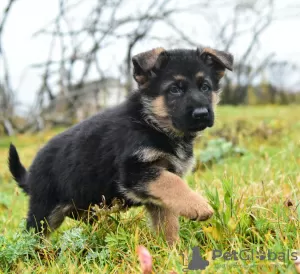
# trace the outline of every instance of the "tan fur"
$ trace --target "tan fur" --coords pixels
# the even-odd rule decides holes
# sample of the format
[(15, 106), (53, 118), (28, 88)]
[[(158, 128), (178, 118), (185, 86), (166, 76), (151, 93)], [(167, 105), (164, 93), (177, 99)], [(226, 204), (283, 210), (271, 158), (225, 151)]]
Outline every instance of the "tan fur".
[(154, 66), (157, 60), (160, 53), (164, 51), (165, 51), (165, 49), (161, 47), (157, 47), (159, 48), (156, 48), (146, 52), (140, 54), (140, 56), (144, 56), (142, 57), (144, 60), (144, 67), (143, 67), (146, 71), (151, 70)]
[(171, 245), (178, 241), (179, 239), (179, 216), (174, 213), (168, 209), (153, 205), (147, 205), (146, 208), (151, 218), (153, 229), (158, 233), (162, 233), (166, 239), (167, 242)]
[(136, 81), (141, 84), (145, 84), (147, 81), (147, 77), (143, 75), (136, 75), (135, 78)]
[(157, 55), (158, 56), (161, 52), (165, 51), (165, 49), (161, 47), (160, 47), (153, 49), (153, 50), (156, 56)]
[(185, 81), (186, 79), (186, 77), (182, 75), (174, 75), (173, 78), (178, 81)]
[(152, 162), (153, 164), (162, 168), (167, 168), (172, 165), (175, 169), (174, 173), (180, 176), (181, 176), (192, 170), (193, 166), (195, 165), (195, 161), (193, 157), (187, 157), (186, 154), (182, 148), (177, 148), (176, 152), (177, 156), (161, 151), (157, 149), (145, 147), (141, 147), (133, 154), (137, 156), (141, 162)]
[(222, 71), (218, 71), (218, 77), (220, 80), (223, 76), (224, 78), (225, 72), (223, 69)]
[(163, 96), (158, 96), (157, 98), (152, 101), (152, 110), (153, 112), (156, 116), (165, 118), (168, 117), (167, 109), (165, 104), (165, 100)]
[(197, 80), (198, 81), (202, 80), (204, 77), (204, 73), (200, 71), (201, 72), (196, 73), (195, 77)]
[(216, 50), (213, 49), (208, 47), (205, 47), (202, 52), (203, 53), (211, 54), (212, 55), (216, 56), (217, 54)]
[(147, 77), (143, 75), (135, 75), (134, 77), (137, 82), (139, 83), (141, 89), (142, 87), (143, 89), (148, 87), (149, 86), (149, 82)]
[(158, 121), (160, 126), (167, 128), (171, 131), (174, 132), (172, 133), (179, 136), (182, 135), (182, 132), (178, 131), (174, 126), (173, 128), (172, 122), (168, 114), (167, 110), (167, 106), (165, 105), (165, 101), (164, 96), (158, 96), (157, 98), (153, 100), (151, 104), (152, 106), (152, 111), (154, 115), (158, 118), (157, 121)]
[(140, 161), (145, 162), (151, 162), (155, 161), (164, 156), (165, 156), (165, 153), (159, 150), (153, 148), (143, 147), (141, 148), (139, 148), (135, 153), (139, 158)]
[(149, 182), (148, 190), (149, 194), (156, 198), (162, 203), (165, 208), (171, 210), (175, 214), (186, 217), (190, 219), (201, 220), (207, 220), (213, 214), (213, 210), (205, 199), (200, 195), (191, 190), (185, 182), (178, 176), (164, 169), (158, 179), (150, 183)]
[(215, 92), (212, 92), (212, 104), (214, 108), (218, 103), (219, 103), (220, 99), (219, 95)]
[(179, 131), (174, 127), (173, 128), (172, 122), (167, 112), (167, 108), (165, 104), (164, 97), (160, 96), (153, 100), (151, 98), (150, 100), (144, 98), (143, 102), (145, 114), (147, 115), (148, 120), (146, 120), (146, 121), (151, 123), (152, 121), (158, 124), (160, 128), (167, 130), (169, 134), (175, 135), (180, 137), (183, 133)]

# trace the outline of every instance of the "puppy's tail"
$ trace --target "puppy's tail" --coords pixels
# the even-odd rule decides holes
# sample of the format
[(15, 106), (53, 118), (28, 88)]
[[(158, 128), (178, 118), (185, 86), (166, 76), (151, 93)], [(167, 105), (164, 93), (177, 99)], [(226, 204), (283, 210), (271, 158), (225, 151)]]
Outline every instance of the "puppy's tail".
[(9, 156), (8, 161), (9, 169), (14, 179), (23, 190), (26, 194), (29, 194), (29, 187), (26, 183), (27, 176), (27, 172), (25, 168), (20, 161), (20, 159), (17, 151), (15, 146), (12, 144), (10, 144), (9, 152)]

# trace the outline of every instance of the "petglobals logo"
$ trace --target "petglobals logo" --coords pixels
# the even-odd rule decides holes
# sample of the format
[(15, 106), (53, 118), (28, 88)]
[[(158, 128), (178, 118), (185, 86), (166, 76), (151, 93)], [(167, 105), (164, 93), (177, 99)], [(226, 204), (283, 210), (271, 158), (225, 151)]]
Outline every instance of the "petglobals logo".
[(252, 261), (256, 260), (265, 261), (275, 261), (286, 262), (290, 260), (295, 260), (296, 262), (298, 253), (296, 251), (292, 251), (288, 250), (284, 252), (275, 252), (271, 250), (263, 251), (259, 251), (247, 249), (246, 249), (238, 251), (234, 250), (229, 252), (223, 252), (220, 250), (213, 250), (212, 256), (212, 260), (223, 259), (224, 261), (228, 261), (232, 260), (236, 261), (240, 260), (247, 261), (245, 260)]
[[(264, 251), (260, 251), (248, 249), (245, 249), (238, 251), (235, 250), (229, 251), (216, 250), (212, 250), (212, 259), (213, 261), (217, 260), (225, 262), (234, 261), (258, 261), (281, 262), (288, 262), (289, 260), (296, 261), (299, 253), (295, 251), (288, 250), (284, 252), (277, 252), (270, 250)], [(186, 264), (187, 261), (183, 253), (183, 263), (186, 267), (182, 270), (185, 272), (192, 270), (204, 270), (208, 266), (210, 262), (206, 260), (201, 256), (199, 247), (192, 247), (192, 256), (190, 261)]]

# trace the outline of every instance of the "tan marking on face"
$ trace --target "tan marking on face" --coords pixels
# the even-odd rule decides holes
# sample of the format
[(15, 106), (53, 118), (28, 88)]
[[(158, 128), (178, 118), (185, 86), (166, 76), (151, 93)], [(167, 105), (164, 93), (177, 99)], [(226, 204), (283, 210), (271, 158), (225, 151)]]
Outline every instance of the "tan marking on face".
[(165, 118), (169, 116), (168, 115), (167, 109), (165, 104), (165, 100), (163, 96), (160, 96), (158, 97), (152, 101), (152, 110), (155, 115), (159, 117)]
[(177, 215), (173, 212), (168, 209), (154, 205), (146, 205), (146, 208), (150, 216), (152, 224), (153, 229), (158, 233), (162, 233), (166, 239), (167, 243), (171, 245), (172, 245), (178, 241), (179, 239), (179, 216)]
[(154, 197), (161, 203), (163, 207), (168, 209), (178, 215), (186, 217), (190, 219), (203, 220), (207, 220), (213, 214), (213, 210), (205, 199), (200, 195), (191, 190), (185, 182), (178, 176), (166, 170), (162, 170), (160, 176), (154, 181), (149, 183), (148, 187), (148, 191), (150, 195)]
[(174, 75), (173, 78), (178, 81), (186, 81), (186, 77), (182, 75)]
[(214, 108), (219, 102), (220, 100), (219, 94), (215, 93), (217, 92), (212, 92), (212, 104)]
[[(158, 96), (155, 100), (148, 98), (143, 98), (142, 100), (146, 117), (145, 121), (151, 125), (155, 127), (155, 124), (158, 124), (160, 128), (159, 131), (161, 129), (168, 132), (168, 134), (170, 134), (178, 136), (182, 136), (184, 133), (176, 129), (173, 125), (171, 119), (168, 115), (167, 113), (167, 109), (164, 103), (164, 99), (163, 96)], [(159, 113), (166, 114), (166, 116), (160, 116), (156, 115)]]
[(196, 73), (195, 77), (197, 81), (199, 81), (203, 79), (204, 77), (204, 72), (199, 71), (201, 72)]

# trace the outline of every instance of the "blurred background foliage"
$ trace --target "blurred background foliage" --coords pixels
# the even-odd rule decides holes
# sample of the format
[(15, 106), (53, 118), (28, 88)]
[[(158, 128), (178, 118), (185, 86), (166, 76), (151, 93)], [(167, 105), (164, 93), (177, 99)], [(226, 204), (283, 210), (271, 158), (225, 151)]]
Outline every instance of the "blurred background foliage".
[[(194, 48), (200, 45), (209, 46), (232, 52), (235, 57), (234, 72), (228, 72), (222, 82), (222, 99), (220, 104), (231, 105), (284, 105), (300, 103), (299, 80), (299, 52), (287, 52), (294, 41), (284, 41), (279, 32), (276, 44), (286, 45), (287, 55), (277, 55), (276, 46), (265, 39), (268, 31), (288, 22), (299, 22), (300, 6), (297, 1), (291, 0), (285, 2), (280, 0), (194, 0), (190, 1), (170, 0), (147, 0), (137, 5), (135, 0), (59, 0), (51, 2), (50, 22), (44, 22), (42, 26), (38, 24), (32, 31), (28, 30), (28, 36), (32, 36), (32, 45), (42, 45), (36, 53), (40, 58), (35, 58), (34, 48), (23, 52), (33, 57), (20, 81), (26, 81), (28, 85), (17, 85), (14, 68), (17, 61), (12, 56), (22, 45), (14, 45), (14, 52), (11, 46), (12, 36), (9, 31), (13, 24), (20, 24), (16, 16), (20, 14), (31, 20), (30, 16), (35, 7), (30, 8), (33, 0), (7, 0), (1, 2), (2, 12), (0, 19), (0, 135), (7, 135), (28, 132), (35, 132), (59, 126), (69, 126), (107, 107), (120, 102), (137, 87), (132, 79), (132, 70), (131, 59), (134, 54), (159, 46), (167, 48), (181, 47)], [(36, 4), (36, 11), (47, 14), (43, 7)], [(35, 98), (25, 105), (26, 97)], [(293, 38), (293, 29), (285, 29)], [(23, 7), (25, 13), (19, 13)], [(17, 37), (21, 33), (13, 33)]]

